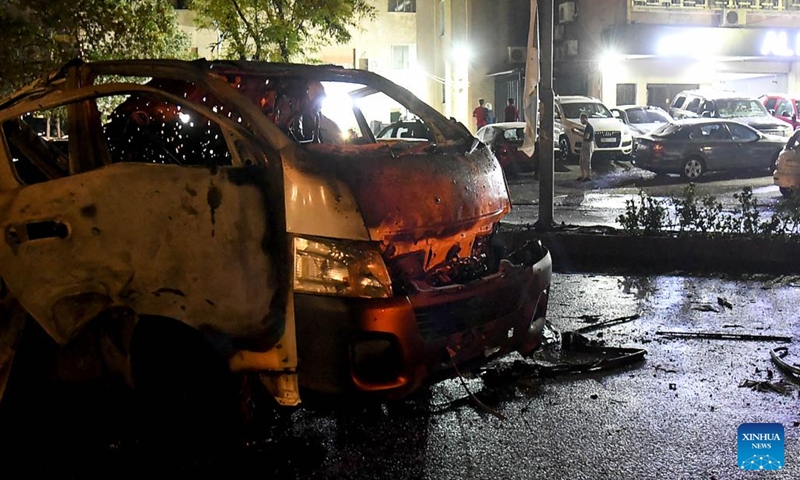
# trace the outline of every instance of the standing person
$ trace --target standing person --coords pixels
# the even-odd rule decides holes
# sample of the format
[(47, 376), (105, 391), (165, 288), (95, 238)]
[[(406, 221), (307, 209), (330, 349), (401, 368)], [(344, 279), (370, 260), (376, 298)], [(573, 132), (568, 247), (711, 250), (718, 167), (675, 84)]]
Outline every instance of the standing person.
[(504, 122), (515, 122), (519, 120), (519, 113), (517, 108), (514, 104), (514, 98), (508, 98), (508, 103), (505, 108), (504, 115)]
[(581, 175), (576, 181), (591, 181), (591, 159), (594, 148), (594, 128), (588, 121), (588, 116), (583, 112), (580, 116), (580, 121), (584, 128), (582, 136), (582, 141), (580, 153), (580, 163)]
[(495, 117), (493, 107), (491, 103), (487, 103), (486, 102), (485, 107), (487, 110), (487, 124), (491, 124), (495, 123)]
[(479, 100), (479, 106), (474, 109), (473, 113), (473, 117), (475, 117), (477, 122), (477, 130), (484, 126), (488, 124), (488, 110), (484, 105), (485, 101), (482, 97)]

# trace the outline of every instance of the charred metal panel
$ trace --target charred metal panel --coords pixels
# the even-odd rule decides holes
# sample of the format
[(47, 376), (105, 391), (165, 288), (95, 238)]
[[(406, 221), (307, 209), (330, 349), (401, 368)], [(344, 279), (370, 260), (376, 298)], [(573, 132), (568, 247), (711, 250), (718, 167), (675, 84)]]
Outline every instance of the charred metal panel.
[[(0, 266), (9, 290), (54, 339), (63, 345), (73, 338), (88, 321), (110, 306), (128, 306), (138, 313), (168, 316), (210, 333), (213, 341), (230, 342), (238, 338), (261, 338), (266, 342), (275, 340), (275, 321), (283, 321), (283, 315), (272, 315), (270, 305), (278, 285), (274, 255), (263, 249), (270, 213), (266, 209), (262, 191), (255, 185), (237, 185), (229, 180), (230, 168), (214, 170), (151, 164), (117, 164), (86, 173), (0, 193), (0, 226), (4, 237), (0, 245)], [(31, 235), (32, 225), (60, 225), (60, 229), (40, 229), (36, 236)]]
[(318, 168), (348, 185), (356, 200), (372, 240), (384, 242), (388, 259), (413, 252), (423, 252), (425, 271), (444, 261), (454, 248), (464, 256), (470, 256), (475, 238), (491, 233), (496, 222), (510, 210), (507, 189), (502, 172), (496, 160), (486, 148), (463, 154), (453, 151), (443, 151), (432, 145), (425, 144), (396, 153), (389, 146), (381, 145), (373, 148), (314, 145), (309, 146)]

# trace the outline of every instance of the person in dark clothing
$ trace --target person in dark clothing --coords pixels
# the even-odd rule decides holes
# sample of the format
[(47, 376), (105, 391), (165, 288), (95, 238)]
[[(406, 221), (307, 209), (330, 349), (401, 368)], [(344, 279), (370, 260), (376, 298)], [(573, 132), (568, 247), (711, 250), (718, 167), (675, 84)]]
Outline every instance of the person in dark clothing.
[(591, 158), (593, 154), (594, 146), (594, 128), (588, 121), (588, 117), (584, 112), (580, 116), (580, 121), (584, 126), (582, 137), (582, 141), (580, 153), (580, 162), (581, 176), (576, 180), (581, 181), (591, 181)]
[(508, 98), (508, 103), (505, 108), (504, 117), (504, 122), (515, 122), (519, 120), (519, 112), (517, 108), (514, 104), (514, 98)]
[(484, 126), (488, 124), (488, 109), (484, 105), (485, 101), (482, 97), (479, 100), (479, 106), (474, 109), (472, 116), (476, 118), (477, 126), (477, 130)]

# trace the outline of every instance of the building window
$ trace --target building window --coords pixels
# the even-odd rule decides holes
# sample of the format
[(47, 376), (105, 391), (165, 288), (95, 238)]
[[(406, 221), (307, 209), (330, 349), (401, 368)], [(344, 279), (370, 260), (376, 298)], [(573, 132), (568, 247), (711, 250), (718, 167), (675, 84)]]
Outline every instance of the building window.
[(388, 12), (416, 12), (416, 0), (389, 0), (388, 5)]
[(636, 84), (616, 84), (616, 105), (636, 105)]
[(409, 50), (410, 50), (408, 45), (391, 45), (391, 51), (392, 69), (397, 70), (404, 70), (408, 69), (409, 63)]

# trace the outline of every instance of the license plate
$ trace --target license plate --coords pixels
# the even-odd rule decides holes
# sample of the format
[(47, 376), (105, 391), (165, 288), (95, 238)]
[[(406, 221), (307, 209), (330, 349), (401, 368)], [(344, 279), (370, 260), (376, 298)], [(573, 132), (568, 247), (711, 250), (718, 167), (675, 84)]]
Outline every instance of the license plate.
[(615, 143), (617, 139), (613, 138), (602, 138), (600, 139), (601, 143)]

